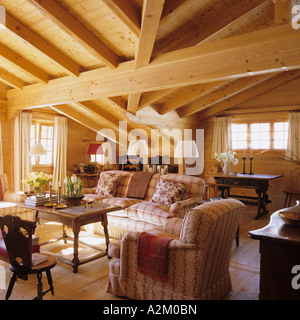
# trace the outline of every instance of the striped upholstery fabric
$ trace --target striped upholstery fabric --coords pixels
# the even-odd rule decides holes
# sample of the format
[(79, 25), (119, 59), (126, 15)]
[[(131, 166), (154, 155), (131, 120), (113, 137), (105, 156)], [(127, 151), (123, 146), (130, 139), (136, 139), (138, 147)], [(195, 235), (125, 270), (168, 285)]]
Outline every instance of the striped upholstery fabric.
[[(117, 295), (139, 300), (161, 300), (166, 299), (170, 300), (215, 299), (222, 299), (232, 288), (229, 267), (232, 243), (243, 212), (246, 208), (240, 201), (232, 199), (226, 199), (207, 203), (198, 206), (187, 213), (184, 219), (172, 218), (168, 220), (162, 231), (168, 238), (171, 231), (174, 239), (169, 243), (168, 258), (168, 282), (161, 282), (136, 272), (137, 243), (139, 232), (130, 232), (125, 235), (120, 244), (120, 251), (115, 244), (114, 253), (120, 257), (113, 259), (109, 264), (110, 273), (107, 288), (107, 292)], [(178, 236), (180, 226), (180, 239)]]
[(0, 178), (2, 187), (3, 201), (0, 201), (0, 215), (4, 216), (5, 215), (9, 214), (16, 215), (23, 219), (29, 220), (33, 220), (35, 215), (34, 211), (21, 208), (17, 206), (17, 203), (24, 203), (25, 197), (25, 196), (24, 192), (13, 192), (8, 190), (8, 179), (6, 174), (0, 174)]

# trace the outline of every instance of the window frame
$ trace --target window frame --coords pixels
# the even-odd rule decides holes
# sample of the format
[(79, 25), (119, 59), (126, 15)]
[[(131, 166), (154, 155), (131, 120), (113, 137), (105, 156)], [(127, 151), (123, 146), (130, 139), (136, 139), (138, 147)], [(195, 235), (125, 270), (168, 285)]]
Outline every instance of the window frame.
[[(41, 135), (42, 131), (42, 127), (52, 127), (53, 129), (52, 143), (51, 160), (51, 164), (40, 164), (40, 156), (35, 157), (35, 158), (37, 162), (34, 165), (32, 162), (32, 168), (34, 169), (44, 168), (42, 169), (49, 168), (53, 168), (54, 154), (54, 122), (50, 121), (37, 120), (33, 120), (31, 124), (35, 126), (35, 143), (41, 143), (41, 140), (46, 138), (42, 138)], [(49, 139), (48, 137), (45, 139)], [(32, 139), (32, 137), (29, 138)]]
[[(246, 124), (247, 126), (247, 146), (246, 150), (250, 150), (251, 148), (251, 124), (260, 123), (269, 123), (270, 125), (270, 148), (266, 149), (262, 149), (252, 148), (252, 150), (265, 150), (270, 151), (285, 152), (287, 148), (281, 149), (275, 149), (274, 146), (274, 132), (275, 132), (274, 128), (274, 124), (277, 123), (286, 123), (289, 121), (285, 120), (269, 120), (263, 121), (265, 120), (260, 120), (254, 121), (252, 120), (248, 121), (238, 120), (233, 122), (232, 121), (232, 125), (242, 124)], [(231, 138), (233, 142), (233, 138), (232, 129), (231, 131)], [(236, 150), (245, 150), (243, 149), (233, 149)]]

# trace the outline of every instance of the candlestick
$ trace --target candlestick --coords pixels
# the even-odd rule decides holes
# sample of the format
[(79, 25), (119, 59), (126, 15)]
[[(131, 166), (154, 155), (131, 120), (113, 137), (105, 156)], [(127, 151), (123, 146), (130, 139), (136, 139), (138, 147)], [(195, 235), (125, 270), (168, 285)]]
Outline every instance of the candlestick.
[(61, 186), (59, 181), (58, 190), (58, 203), (56, 207), (56, 209), (60, 209), (65, 208), (68, 206), (65, 204), (61, 203)]
[(253, 157), (248, 158), (250, 159), (250, 170), (249, 174), (251, 175), (255, 173), (252, 172), (252, 163)]
[(243, 170), (242, 174), (246, 174), (245, 169), (245, 163), (246, 157), (241, 158), (243, 159)]

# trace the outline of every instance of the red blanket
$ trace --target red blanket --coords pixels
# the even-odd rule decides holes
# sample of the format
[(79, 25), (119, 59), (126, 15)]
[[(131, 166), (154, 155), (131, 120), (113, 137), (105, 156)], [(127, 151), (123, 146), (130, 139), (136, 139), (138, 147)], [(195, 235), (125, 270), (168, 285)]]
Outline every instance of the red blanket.
[(145, 232), (142, 232), (139, 237), (138, 241), (137, 264), (137, 271), (152, 278), (156, 280), (164, 281), (168, 280), (167, 274), (168, 268), (168, 246), (169, 242), (174, 239), (162, 237)]

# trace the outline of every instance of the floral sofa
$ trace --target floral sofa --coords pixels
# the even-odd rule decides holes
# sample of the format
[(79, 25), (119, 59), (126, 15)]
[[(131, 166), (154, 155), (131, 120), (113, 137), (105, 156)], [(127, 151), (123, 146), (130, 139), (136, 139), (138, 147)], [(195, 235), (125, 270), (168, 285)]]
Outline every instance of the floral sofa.
[[(120, 205), (125, 208), (115, 212), (108, 213), (108, 226), (110, 236), (117, 239), (121, 239), (128, 231), (137, 231), (141, 232), (152, 228), (156, 226), (162, 227), (168, 219), (173, 217), (182, 218), (192, 208), (202, 203), (205, 186), (205, 182), (202, 178), (177, 174), (169, 174), (163, 175), (155, 174), (151, 175), (143, 198), (138, 198), (128, 197), (128, 192), (133, 183), (134, 176), (135, 172), (113, 170), (102, 172), (100, 175), (97, 187), (82, 190), (85, 195), (84, 201), (101, 201), (105, 203)], [(104, 234), (100, 223), (85, 227), (90, 231), (100, 234)], [(112, 189), (108, 191), (105, 187), (114, 179), (117, 181)], [(172, 194), (176, 196), (167, 198)], [(176, 188), (175, 192), (172, 188)], [(106, 180), (107, 176), (110, 179)]]

